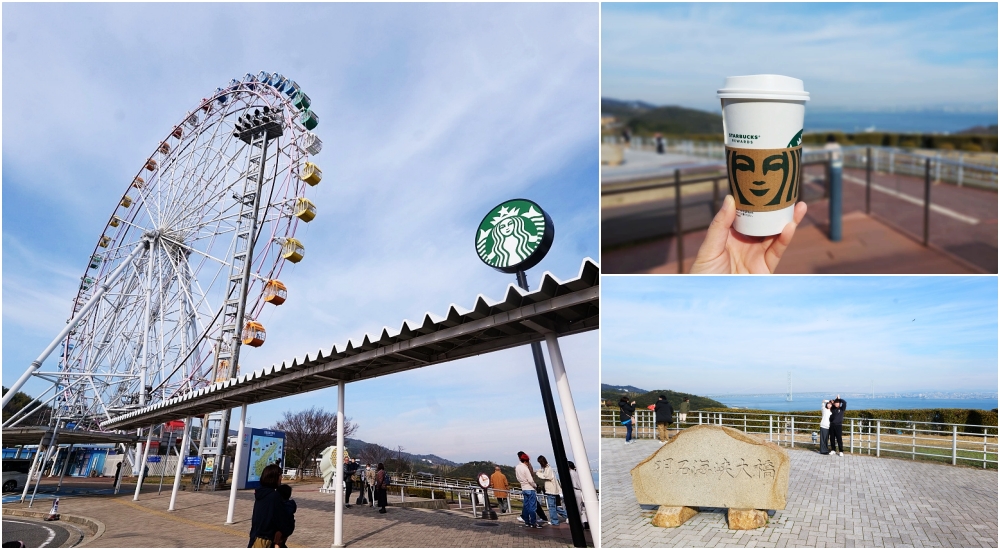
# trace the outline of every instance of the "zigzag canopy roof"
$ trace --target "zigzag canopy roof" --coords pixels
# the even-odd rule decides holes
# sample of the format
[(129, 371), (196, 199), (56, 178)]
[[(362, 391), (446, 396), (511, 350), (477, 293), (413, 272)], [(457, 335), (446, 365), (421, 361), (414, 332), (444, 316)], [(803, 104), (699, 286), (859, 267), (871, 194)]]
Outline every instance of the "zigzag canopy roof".
[(377, 337), (366, 334), (360, 342), (348, 341), (344, 348), (333, 347), (327, 352), (320, 350), (313, 355), (254, 371), (211, 386), (109, 419), (102, 424), (102, 429), (115, 430), (149, 426), (189, 416), (196, 416), (241, 405), (260, 402), (337, 385), (341, 382), (353, 382), (453, 360), (501, 350), (544, 339), (545, 333), (552, 332), (559, 336), (575, 334), (599, 328), (599, 266), (588, 258), (583, 261), (579, 276), (564, 283), (545, 271), (537, 289), (528, 293), (511, 283), (503, 300), (495, 303), (479, 294), (471, 311), (450, 305), (443, 320), (435, 321), (429, 312), (418, 325), (405, 320), (398, 331), (392, 333), (385, 327)]

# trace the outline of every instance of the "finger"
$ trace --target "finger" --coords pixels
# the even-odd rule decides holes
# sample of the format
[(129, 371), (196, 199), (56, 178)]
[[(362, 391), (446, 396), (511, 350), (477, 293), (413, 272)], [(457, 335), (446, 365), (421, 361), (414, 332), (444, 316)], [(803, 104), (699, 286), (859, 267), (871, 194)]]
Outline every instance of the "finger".
[(786, 224), (778, 238), (774, 240), (765, 252), (765, 262), (770, 272), (774, 272), (783, 254), (789, 245), (793, 237), (798, 224), (803, 220), (807, 210), (807, 205), (803, 202), (799, 202), (795, 207), (793, 213), (793, 221)]
[(724, 200), (722, 207), (713, 219), (707, 231), (706, 237), (699, 250), (696, 261), (707, 261), (718, 257), (724, 252), (730, 229), (735, 220), (736, 212), (734, 199), (731, 195), (727, 195)]

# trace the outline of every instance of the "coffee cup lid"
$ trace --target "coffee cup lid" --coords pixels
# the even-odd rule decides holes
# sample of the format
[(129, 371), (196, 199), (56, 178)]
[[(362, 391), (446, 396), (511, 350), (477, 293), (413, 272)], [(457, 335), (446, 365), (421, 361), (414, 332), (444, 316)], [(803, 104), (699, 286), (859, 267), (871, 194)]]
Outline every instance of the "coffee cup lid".
[(780, 75), (766, 75), (754, 75), (727, 77), (723, 87), (717, 91), (719, 99), (767, 99), (791, 101), (808, 101), (810, 93), (804, 91), (803, 81), (799, 79)]

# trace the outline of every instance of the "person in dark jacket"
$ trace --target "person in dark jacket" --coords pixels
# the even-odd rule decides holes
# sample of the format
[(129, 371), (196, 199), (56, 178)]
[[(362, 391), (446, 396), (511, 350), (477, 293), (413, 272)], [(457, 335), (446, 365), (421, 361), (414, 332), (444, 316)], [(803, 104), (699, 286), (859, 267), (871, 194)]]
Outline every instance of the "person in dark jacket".
[(248, 547), (272, 547), (284, 545), (284, 538), (291, 528), (290, 520), (285, 502), (277, 490), (280, 484), (282, 472), (282, 468), (273, 464), (265, 467), (261, 473), (260, 482), (260, 487), (255, 490), (255, 499), (251, 521)]
[(831, 403), (830, 429), (829, 434), (830, 441), (829, 445), (831, 454), (839, 450), (839, 456), (843, 456), (843, 428), (844, 414), (846, 411), (846, 401), (837, 396)]
[(635, 410), (635, 401), (629, 401), (627, 396), (623, 395), (618, 403), (620, 411), (620, 420), (626, 427), (626, 444), (632, 443), (632, 431), (634, 422)]
[(375, 482), (375, 495), (379, 508), (379, 513), (386, 514), (387, 498), (387, 486), (388, 486), (386, 478), (387, 474), (383, 463), (378, 463), (376, 471)]
[(293, 534), (295, 527), (295, 521), (294, 516), (297, 510), (297, 505), (294, 499), (291, 499), (292, 489), (288, 484), (283, 484), (278, 487), (277, 491), (283, 500), (285, 505), (288, 517), (288, 528), (287, 533), (283, 533), (283, 537), (284, 539), (280, 545), (280, 547), (285, 548), (287, 547), (287, 539)]
[(654, 406), (655, 416), (655, 420), (658, 438), (661, 445), (665, 444), (669, 439), (669, 434), (668, 432), (669, 426), (673, 421), (673, 408), (670, 402), (667, 400), (665, 395), (660, 395)]
[(353, 478), (358, 469), (358, 464), (347, 457), (345, 457), (345, 470), (344, 474), (345, 492), (345, 508), (351, 508), (350, 500), (350, 496), (353, 490)]

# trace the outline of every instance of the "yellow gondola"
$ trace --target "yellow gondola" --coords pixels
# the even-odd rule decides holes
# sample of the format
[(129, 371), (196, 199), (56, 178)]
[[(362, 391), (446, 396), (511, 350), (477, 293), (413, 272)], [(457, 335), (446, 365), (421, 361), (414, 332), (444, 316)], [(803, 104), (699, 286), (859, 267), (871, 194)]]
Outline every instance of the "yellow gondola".
[(106, 236), (102, 236), (100, 240), (99, 241), (99, 246), (103, 248), (106, 248), (110, 243), (110, 238)]
[(110, 227), (119, 227), (121, 219), (116, 216), (113, 216), (109, 223)]
[(277, 306), (283, 304), (287, 298), (287, 289), (284, 284), (277, 280), (269, 280), (264, 287), (264, 298), (265, 302), (270, 303)]
[(298, 263), (304, 256), (304, 247), (301, 242), (293, 238), (287, 238), (282, 245), (282, 252), (281, 254), (283, 258), (293, 263)]
[(120, 202), (121, 207), (129, 208), (130, 207), (132, 203), (132, 199), (129, 195), (125, 195)]
[(300, 173), (300, 179), (312, 186), (318, 185), (322, 178), (322, 172), (319, 167), (312, 163), (306, 161)]
[(309, 222), (315, 218), (316, 214), (316, 208), (314, 204), (306, 198), (302, 197), (297, 198), (294, 215), (305, 222)]
[(243, 344), (253, 347), (260, 347), (264, 342), (266, 338), (266, 332), (263, 325), (255, 321), (249, 321), (244, 327), (242, 333), (242, 340)]

